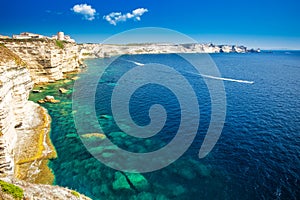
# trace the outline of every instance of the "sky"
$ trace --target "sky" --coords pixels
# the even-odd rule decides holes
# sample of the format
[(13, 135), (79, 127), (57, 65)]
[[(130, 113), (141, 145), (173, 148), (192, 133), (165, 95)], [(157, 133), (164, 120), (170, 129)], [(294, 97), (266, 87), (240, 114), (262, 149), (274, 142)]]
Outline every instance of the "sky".
[(25, 0), (2, 0), (1, 4), (0, 21), (0, 35), (8, 35), (17, 34), (21, 32), (29, 32), (38, 33), (49, 36), (56, 34), (58, 31), (62, 31), (69, 35), (80, 43), (100, 43), (110, 36), (135, 28), (150, 27), (158, 27), (171, 29), (187, 35), (201, 43), (228, 44), (244, 45), (251, 48), (272, 49), (300, 49), (300, 0), (275, 0), (271, 1), (265, 0), (254, 0), (250, 1), (232, 0), (209, 0), (205, 1), (199, 0)]

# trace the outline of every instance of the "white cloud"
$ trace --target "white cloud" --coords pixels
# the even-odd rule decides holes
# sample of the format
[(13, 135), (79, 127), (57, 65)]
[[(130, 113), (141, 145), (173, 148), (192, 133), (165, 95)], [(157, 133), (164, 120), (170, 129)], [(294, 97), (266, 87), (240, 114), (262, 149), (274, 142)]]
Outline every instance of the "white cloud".
[(83, 4), (77, 4), (79, 5), (74, 5), (72, 9), (71, 10), (76, 13), (79, 14), (83, 15), (83, 18), (87, 20), (91, 21), (95, 19), (96, 11), (91, 5)]
[(123, 14), (120, 12), (113, 12), (107, 15), (103, 16), (103, 18), (111, 24), (116, 26), (118, 22), (124, 22), (128, 19), (131, 19), (139, 21), (141, 20), (141, 16), (145, 13), (148, 12), (148, 9), (143, 8), (139, 8), (134, 10), (130, 13)]

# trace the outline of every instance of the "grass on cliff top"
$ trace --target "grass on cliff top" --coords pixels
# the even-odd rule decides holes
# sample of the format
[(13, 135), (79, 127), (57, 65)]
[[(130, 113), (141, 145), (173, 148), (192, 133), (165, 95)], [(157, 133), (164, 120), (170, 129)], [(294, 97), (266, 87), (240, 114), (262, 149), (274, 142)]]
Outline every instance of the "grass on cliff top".
[(19, 200), (23, 199), (23, 189), (15, 185), (5, 182), (1, 180), (0, 181), (0, 185), (2, 192), (8, 194), (12, 196), (16, 199)]
[(60, 40), (56, 40), (55, 42), (57, 46), (61, 49), (64, 49), (64, 44), (65, 42)]
[(20, 57), (15, 54), (2, 44), (0, 44), (0, 63), (4, 63), (10, 61), (15, 61), (17, 65), (21, 66), (25, 66), (26, 65), (25, 63)]

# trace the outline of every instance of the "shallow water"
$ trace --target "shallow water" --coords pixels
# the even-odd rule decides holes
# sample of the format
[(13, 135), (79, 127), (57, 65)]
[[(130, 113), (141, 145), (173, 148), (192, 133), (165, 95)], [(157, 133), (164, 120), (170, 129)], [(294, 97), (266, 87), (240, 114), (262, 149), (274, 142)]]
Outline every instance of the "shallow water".
[[(168, 89), (154, 85), (148, 85), (136, 91), (132, 97), (130, 104), (130, 113), (134, 121), (140, 125), (148, 125), (149, 117), (145, 114), (151, 105), (158, 103), (164, 106), (169, 114), (164, 128), (160, 133), (148, 140), (137, 139), (125, 134), (117, 127), (111, 112), (110, 105), (111, 92), (116, 85), (119, 78), (128, 70), (148, 62), (156, 62), (172, 65), (185, 76), (196, 92), (200, 105), (200, 125), (194, 142), (185, 154), (169, 166), (158, 171), (142, 174), (146, 181), (145, 187), (137, 187), (131, 186), (131, 189), (117, 189), (115, 181), (119, 175), (117, 171), (106, 166), (93, 157), (86, 149), (78, 137), (74, 123), (72, 105), (72, 97), (73, 81), (66, 83), (62, 81), (45, 86), (42, 93), (31, 94), (30, 99), (37, 101), (46, 95), (53, 95), (62, 102), (58, 104), (43, 104), (48, 110), (52, 118), (52, 125), (51, 138), (57, 150), (58, 158), (50, 162), (50, 166), (56, 177), (56, 184), (74, 189), (94, 199), (295, 199), (300, 198), (300, 117), (300, 80), (300, 52), (291, 52), (287, 54), (282, 51), (272, 53), (248, 54), (215, 54), (211, 55), (220, 70), (225, 86), (227, 101), (226, 121), (220, 139), (212, 151), (203, 159), (198, 159), (198, 152), (209, 125), (211, 110), (209, 93), (201, 75), (194, 70), (175, 55), (147, 55), (125, 56), (115, 61), (107, 71), (99, 82), (96, 98), (96, 110), (98, 121), (106, 135), (113, 143), (126, 150), (136, 152), (145, 152), (157, 150), (170, 142), (174, 137), (180, 121), (180, 109), (178, 101)], [(103, 59), (94, 59), (85, 61), (89, 67), (85, 74), (92, 74), (96, 68), (102, 67)], [(58, 90), (62, 86), (70, 91), (66, 94), (60, 94)], [(86, 109), (86, 115), (91, 115), (90, 110)]]

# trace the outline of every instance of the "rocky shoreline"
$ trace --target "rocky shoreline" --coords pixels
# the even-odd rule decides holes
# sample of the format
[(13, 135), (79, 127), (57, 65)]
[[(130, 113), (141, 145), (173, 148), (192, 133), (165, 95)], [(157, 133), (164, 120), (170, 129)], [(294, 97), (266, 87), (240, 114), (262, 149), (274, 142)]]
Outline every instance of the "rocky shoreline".
[[(8, 191), (13, 192), (15, 188), (21, 188), (19, 191), (23, 190), (23, 197), (30, 199), (66, 199), (66, 195), (70, 199), (90, 199), (82, 195), (73, 191), (58, 187), (59, 186), (35, 185), (40, 183), (45, 184), (52, 184), (54, 180), (54, 176), (48, 165), (49, 159), (55, 158), (56, 154), (55, 149), (50, 140), (50, 127), (51, 119), (46, 109), (42, 107), (38, 104), (28, 100), (30, 91), (33, 89), (33, 85), (41, 81), (40, 77), (47, 76), (47, 74), (40, 76), (35, 74), (36, 70), (43, 66), (39, 64), (34, 65), (34, 62), (38, 62), (36, 54), (28, 55), (24, 50), (20, 53), (12, 51), (4, 45), (0, 45), (0, 140), (0, 179), (6, 181), (1, 183), (0, 197), (6, 199), (14, 199), (14, 194), (7, 194)], [(63, 78), (63, 76), (50, 76), (53, 81)], [(78, 61), (75, 66), (69, 67), (69, 71), (79, 67)], [(3, 187), (13, 187), (9, 190), (3, 190)], [(24, 61), (21, 57), (27, 57), (28, 62)], [(58, 191), (56, 196), (51, 191), (53, 190)], [(14, 185), (8, 185), (10, 181)], [(52, 44), (45, 44), (50, 46), (50, 49)], [(62, 60), (59, 62), (64, 62), (67, 60)], [(47, 190), (49, 192), (42, 192)]]
[[(33, 89), (33, 85), (49, 83), (64, 79), (67, 73), (78, 72), (84, 67), (82, 60), (88, 58), (100, 58), (126, 54), (150, 54), (173, 53), (219, 53), (223, 52), (228, 53), (245, 53), (253, 51), (242, 46), (226, 45), (217, 45), (187, 44), (183, 45), (163, 44), (112, 45), (106, 44), (78, 44), (70, 42), (57, 43), (55, 40), (43, 39), (15, 40), (17, 39), (1, 39), (0, 42), (0, 178), (7, 181), (18, 185), (25, 190), (24, 197), (28, 197), (33, 194), (32, 188), (35, 188), (36, 193), (55, 186), (33, 185), (36, 184), (52, 184), (55, 177), (47, 165), (49, 160), (56, 157), (55, 149), (50, 140), (50, 128), (51, 119), (46, 109), (42, 107), (38, 104), (28, 100), (29, 94)], [(47, 196), (37, 198), (33, 197), (29, 199), (38, 199), (42, 198), (47, 199), (66, 199), (72, 192), (63, 193), (68, 189), (60, 188), (61, 192), (66, 195), (58, 197), (47, 193)], [(41, 99), (40, 103), (50, 102), (51, 103), (60, 103), (50, 96), (46, 96), (45, 99)], [(81, 199), (89, 199), (81, 195), (76, 198), (71, 195), (70, 198)], [(68, 91), (60, 88), (60, 93), (65, 93)], [(24, 186), (25, 185), (30, 185), (29, 189)]]

